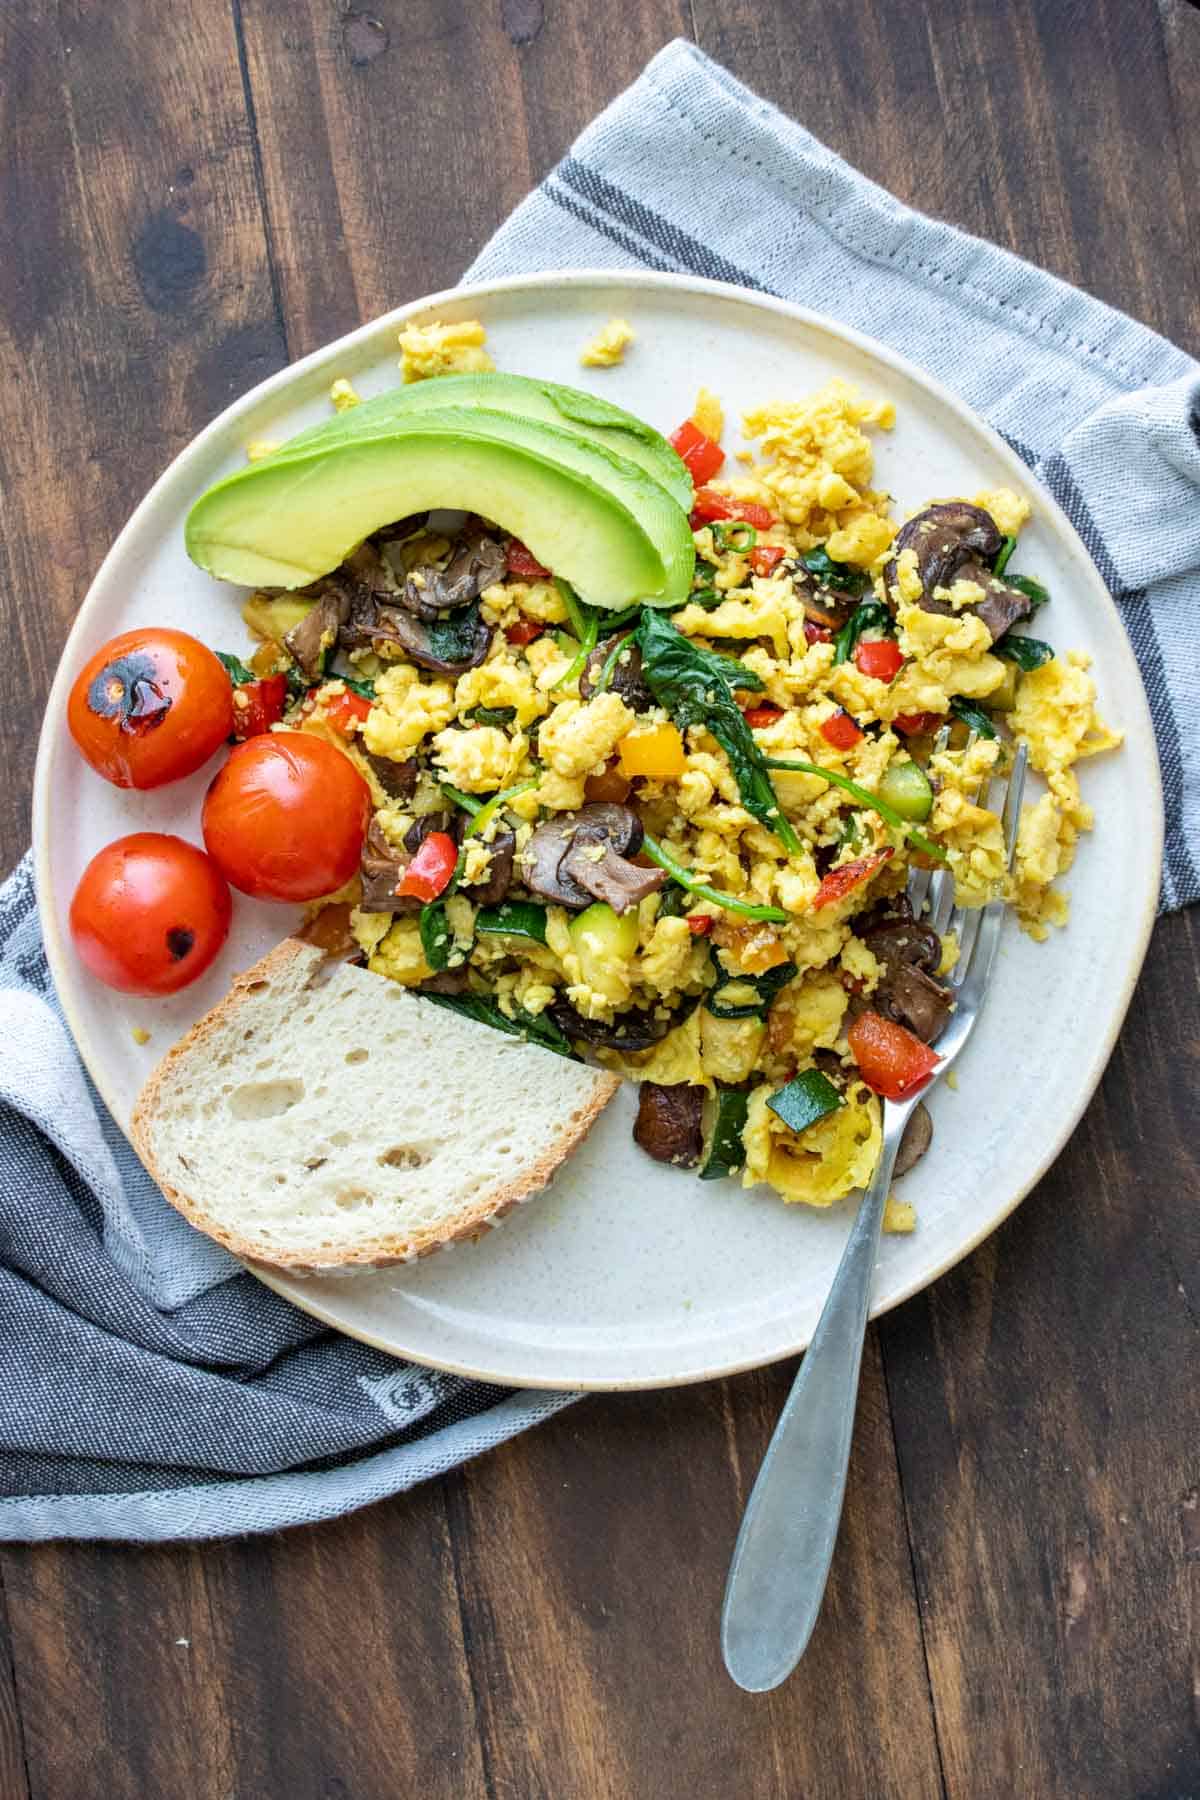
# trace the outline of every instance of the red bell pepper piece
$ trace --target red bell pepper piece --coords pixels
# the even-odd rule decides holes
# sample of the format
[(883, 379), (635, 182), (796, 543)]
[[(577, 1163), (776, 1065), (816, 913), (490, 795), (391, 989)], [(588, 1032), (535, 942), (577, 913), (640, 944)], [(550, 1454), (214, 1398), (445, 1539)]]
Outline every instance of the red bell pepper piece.
[(401, 897), (415, 897), (427, 903), (437, 898), (449, 884), (457, 865), (458, 847), (450, 836), (443, 832), (431, 832), (424, 838), (394, 892)]
[(725, 459), (725, 454), (717, 443), (697, 426), (692, 419), (687, 419), (667, 439), (688, 468), (697, 486), (704, 484), (719, 470)]
[(760, 505), (721, 494), (706, 485), (695, 493), (690, 521), (693, 529), (718, 520), (743, 520), (758, 529), (767, 529), (779, 521), (766, 508)]
[(234, 689), (234, 734), (240, 741), (264, 733), (283, 717), (287, 701), (287, 682), (283, 673), (264, 677), (252, 683), (242, 685)]
[(863, 1079), (872, 1090), (890, 1100), (901, 1100), (923, 1086), (941, 1060), (931, 1048), (902, 1026), (872, 1011), (865, 1011), (854, 1021), (847, 1032), (847, 1041)]
[(685, 919), (689, 932), (694, 936), (708, 936), (712, 930), (715, 921), (710, 915), (700, 914), (685, 915)]
[(804, 623), (804, 633), (807, 645), (811, 645), (818, 642), (831, 642), (833, 638), (833, 631), (829, 628), (822, 626), (807, 618)]
[(508, 541), (506, 549), (506, 567), (508, 574), (525, 581), (548, 580), (551, 576), (551, 571), (539, 563), (520, 540), (513, 538)]
[(925, 735), (935, 730), (942, 721), (942, 715), (934, 712), (920, 712), (916, 713), (896, 715), (892, 723), (895, 729), (905, 736)]
[(524, 646), (534, 641), (543, 634), (546, 626), (536, 621), (524, 619), (515, 622), (505, 628), (505, 636), (508, 643), (515, 646)]
[(342, 694), (328, 696), (325, 703), (326, 715), (330, 723), (342, 736), (350, 737), (355, 723), (364, 722), (371, 710), (371, 700), (347, 688)]
[(782, 715), (782, 709), (772, 702), (762, 702), (749, 708), (744, 712), (743, 717), (752, 730), (763, 728), (771, 724)]
[(749, 553), (749, 563), (754, 576), (767, 577), (784, 557), (786, 552), (782, 546), (774, 545), (757, 545)]
[(840, 708), (822, 723), (820, 729), (822, 735), (829, 744), (837, 749), (848, 750), (864, 738), (865, 734), (852, 717), (845, 709)]
[(816, 912), (841, 900), (852, 891), (868, 882), (894, 854), (892, 846), (885, 846), (863, 857), (842, 865), (825, 875), (811, 903), (811, 911)]
[(896, 641), (890, 638), (877, 639), (861, 639), (854, 650), (853, 659), (861, 673), (888, 683), (892, 682), (905, 660)]

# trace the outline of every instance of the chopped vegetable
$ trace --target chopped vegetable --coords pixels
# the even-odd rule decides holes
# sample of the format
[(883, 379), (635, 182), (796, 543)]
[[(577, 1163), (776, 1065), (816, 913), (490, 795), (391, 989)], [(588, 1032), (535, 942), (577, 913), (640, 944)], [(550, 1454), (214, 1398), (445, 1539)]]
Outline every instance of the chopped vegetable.
[(1052, 659), (1055, 653), (1051, 645), (1042, 640), (1022, 635), (1010, 630), (994, 644), (992, 653), (1013, 663), (1025, 673), (1039, 668)]
[[(523, 780), (493, 795), (484, 804), (474, 807), (472, 821), (464, 834), (464, 838), (482, 834), (501, 807), (511, 799), (538, 786), (542, 777), (538, 774)], [(462, 805), (465, 797), (457, 795), (457, 790), (450, 789), (443, 783), (443, 790), (456, 798), (456, 804)], [(469, 805), (465, 810), (472, 811)]]
[(824, 585), (855, 596), (862, 593), (869, 583), (869, 578), (865, 572), (852, 566), (833, 561), (822, 544), (804, 554), (801, 559), (804, 567)]
[(536, 1043), (559, 1054), (574, 1058), (574, 1053), (568, 1040), (553, 1020), (544, 1014), (533, 1016), (519, 1007), (511, 1018), (500, 1010), (499, 1006), (481, 996), (473, 994), (455, 995), (429, 993), (423, 996), (431, 1003), (448, 1009), (505, 1033)]
[(556, 688), (568, 685), (579, 676), (596, 646), (599, 634), (599, 620), (597, 611), (581, 602), (568, 582), (559, 579), (555, 584), (565, 605), (572, 630), (579, 644), (578, 652), (563, 673), (554, 684)]
[(824, 876), (811, 903), (811, 910), (816, 913), (840, 901), (857, 888), (865, 885), (894, 854), (892, 846), (885, 846), (859, 859), (841, 865)]
[(454, 941), (447, 917), (444, 902), (423, 905), (419, 920), (419, 930), (424, 958), (431, 971), (438, 973), (450, 967), (453, 956)]
[(495, 708), (484, 705), (478, 705), (470, 710), (465, 716), (473, 723), (484, 726), (506, 727), (516, 719), (516, 710), (512, 707), (503, 707)]
[(1007, 577), (1007, 585), (1016, 589), (1027, 596), (1035, 610), (1049, 603), (1050, 595), (1045, 586), (1032, 577), (1020, 576)]
[(694, 530), (706, 523), (734, 519), (743, 520), (758, 529), (768, 529), (778, 521), (766, 507), (721, 494), (706, 485), (695, 493), (690, 521)]
[(450, 836), (443, 832), (431, 832), (425, 837), (409, 864), (395, 891), (398, 897), (413, 897), (429, 902), (437, 898), (446, 888), (455, 872), (458, 858), (458, 848)]
[(902, 1100), (924, 1085), (940, 1060), (935, 1052), (902, 1026), (871, 1011), (866, 1011), (854, 1021), (847, 1032), (847, 1041), (863, 1079), (871, 1089), (888, 1100)]
[(783, 547), (774, 545), (759, 545), (750, 551), (749, 560), (751, 569), (754, 575), (765, 578), (769, 576), (786, 553)]
[(629, 780), (613, 762), (600, 773), (586, 776), (584, 787), (585, 799), (590, 802), (601, 802), (622, 804), (628, 799), (631, 785)]
[(889, 683), (894, 679), (903, 665), (905, 659), (894, 638), (864, 639), (859, 641), (853, 652), (853, 660), (862, 674)]
[(921, 851), (943, 863), (947, 861), (946, 853), (932, 841), (917, 831), (913, 825), (884, 800), (840, 772), (801, 760), (767, 757), (766, 761), (768, 768), (795, 771), (818, 776), (845, 791), (862, 806), (874, 811), (889, 825), (900, 832)]
[[(743, 901), (711, 886), (686, 870), (647, 833), (642, 844), (643, 853), (684, 889), (701, 899), (709, 900), (724, 909), (755, 920), (788, 923), (790, 915), (780, 908)], [(660, 902), (660, 916), (663, 909)]]
[(234, 734), (240, 741), (268, 732), (274, 724), (281, 720), (288, 704), (288, 686), (284, 674), (275, 674), (235, 686), (233, 695), (234, 703)]
[(936, 730), (941, 723), (941, 715), (934, 712), (919, 712), (911, 714), (897, 714), (892, 722), (894, 729), (905, 736), (916, 736), (929, 734)]
[(330, 725), (343, 736), (350, 736), (356, 724), (361, 724), (368, 716), (371, 710), (371, 701), (348, 689), (343, 693), (330, 695), (324, 700), (325, 713)]
[(227, 672), (234, 687), (253, 685), (258, 679), (254, 671), (249, 668), (235, 655), (218, 651), (214, 653)]
[(741, 518), (728, 522), (714, 522), (711, 528), (711, 533), (714, 544), (718, 550), (744, 554), (753, 550), (757, 544), (757, 531), (755, 525)]
[(546, 942), (547, 920), (546, 908), (531, 902), (505, 901), (495, 906), (480, 909), (475, 918), (475, 931), (481, 935), (516, 936), (542, 943)]
[(827, 1115), (845, 1104), (844, 1098), (833, 1083), (819, 1070), (807, 1069), (767, 1099), (767, 1105), (791, 1131), (800, 1134)]
[(869, 630), (889, 631), (892, 627), (892, 617), (887, 607), (875, 598), (859, 603), (845, 625), (836, 633), (834, 665), (842, 664), (849, 659), (863, 633)]
[(689, 469), (695, 483), (700, 486), (717, 473), (725, 459), (725, 454), (719, 445), (689, 418), (674, 432), (669, 435), (668, 441)]
[(1017, 540), (1015, 536), (1010, 534), (1005, 537), (993, 563), (992, 570), (993, 574), (998, 577), (1002, 576), (1012, 555), (1016, 548)]
[(514, 647), (523, 647), (534, 641), (542, 635), (546, 628), (544, 624), (530, 619), (523, 619), (514, 622), (506, 627), (504, 633), (507, 642)]
[(997, 729), (988, 713), (978, 706), (961, 696), (955, 696), (951, 699), (950, 708), (952, 714), (980, 736), (989, 739), (994, 739), (997, 735)]
[(635, 731), (622, 739), (618, 745), (621, 773), (628, 778), (643, 777), (664, 782), (678, 781), (685, 771), (686, 763), (683, 740), (678, 727), (669, 721), (665, 721), (647, 730)]
[(708, 914), (697, 913), (685, 915), (686, 924), (692, 936), (706, 936), (711, 933), (714, 923), (713, 917)]
[(892, 763), (885, 772), (879, 784), (878, 796), (905, 820), (920, 823), (927, 819), (932, 811), (934, 795), (929, 779), (919, 764), (910, 760)]
[(788, 960), (760, 974), (721, 976), (706, 998), (706, 1009), (713, 1016), (719, 1018), (763, 1017), (777, 995), (797, 973), (797, 965)]
[(549, 580), (552, 572), (540, 563), (520, 540), (514, 538), (509, 540), (505, 553), (507, 574), (524, 581)]
[(721, 1179), (740, 1172), (746, 1162), (742, 1136), (747, 1117), (748, 1095), (743, 1089), (718, 1085), (710, 1103), (713, 1117), (708, 1136), (706, 1155), (699, 1172), (700, 1180)]
[(746, 710), (743, 716), (752, 730), (762, 729), (774, 723), (782, 714), (782, 709), (772, 702), (762, 702)]
[(575, 915), (569, 928), (573, 951), (579, 965), (581, 979), (592, 989), (615, 1003), (628, 999), (628, 990), (623, 981), (623, 969), (636, 954), (639, 940), (639, 922), (635, 907), (619, 915), (608, 903), (597, 902)]
[(852, 717), (844, 708), (840, 708), (820, 725), (821, 734), (832, 747), (842, 750), (848, 750), (863, 739), (865, 734)]
[(670, 881), (660, 892), (657, 918), (686, 916), (690, 900), (689, 893), (684, 887)]
[(810, 619), (805, 619), (803, 628), (806, 642), (810, 646), (819, 642), (829, 642), (833, 640), (833, 633), (831, 629), (821, 625)]
[[(777, 836), (789, 852), (796, 854), (802, 846), (794, 830), (780, 810), (764, 759), (735, 700), (729, 661), (691, 642), (657, 612), (647, 611), (636, 634), (643, 661), (643, 677), (654, 697), (671, 715), (680, 728), (702, 723), (725, 749), (746, 809)], [(738, 678), (738, 685), (762, 685), (747, 669)]]

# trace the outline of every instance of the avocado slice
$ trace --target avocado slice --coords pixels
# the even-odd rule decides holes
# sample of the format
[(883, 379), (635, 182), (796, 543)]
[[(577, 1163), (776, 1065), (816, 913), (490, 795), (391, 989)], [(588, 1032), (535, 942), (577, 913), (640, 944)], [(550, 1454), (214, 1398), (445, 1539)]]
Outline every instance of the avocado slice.
[(499, 372), (440, 377), (395, 388), (290, 439), (274, 454), (281, 458), (338, 440), (347, 428), (373, 429), (413, 412), (450, 407), (477, 407), (543, 422), (579, 435), (637, 464), (672, 496), (686, 513), (692, 508), (694, 492), (689, 470), (664, 437), (650, 425), (600, 397), (561, 384)]
[(229, 476), (202, 495), (189, 512), (185, 533), (187, 552), (198, 565), (219, 578), (247, 585), (294, 589), (333, 571), (368, 534), (395, 520), (433, 507), (471, 510), (521, 538), (535, 557), (571, 583), (586, 602), (617, 609), (636, 601), (672, 607), (683, 602), (691, 586), (695, 550), (687, 517), (665, 491), (634, 464), (566, 431), (535, 421), (468, 408), (420, 411), (387, 421), (355, 423), (358, 407), (338, 421), (344, 431), (295, 454), (265, 458)]

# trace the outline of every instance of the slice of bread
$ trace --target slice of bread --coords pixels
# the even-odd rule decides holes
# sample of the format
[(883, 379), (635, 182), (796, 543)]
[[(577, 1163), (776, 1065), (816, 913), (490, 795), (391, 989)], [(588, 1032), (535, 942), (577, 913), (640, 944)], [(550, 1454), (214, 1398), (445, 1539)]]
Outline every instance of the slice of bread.
[(361, 968), (330, 962), (315, 948), (290, 938), (234, 981), (233, 990), (166, 1055), (141, 1092), (131, 1125), (134, 1147), (165, 1194), (190, 1221), (242, 1258), (293, 1271), (378, 1266), (412, 1260), (478, 1230), (541, 1189), (590, 1127), (619, 1084), (617, 1078), (457, 1015)]

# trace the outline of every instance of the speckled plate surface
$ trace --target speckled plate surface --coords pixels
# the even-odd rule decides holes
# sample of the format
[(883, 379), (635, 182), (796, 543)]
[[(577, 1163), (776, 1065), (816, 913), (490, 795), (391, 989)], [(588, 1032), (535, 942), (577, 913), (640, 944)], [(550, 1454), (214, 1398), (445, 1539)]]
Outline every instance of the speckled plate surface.
[[(1005, 444), (945, 390), (882, 347), (784, 303), (685, 277), (586, 273), (523, 277), (440, 295), (400, 309), (265, 382), (198, 436), (145, 498), (102, 566), (67, 643), (42, 734), (35, 784), (35, 862), (51, 966), (76, 1040), (97, 1086), (122, 1126), (153, 1063), (226, 989), (231, 978), (292, 927), (291, 910), (237, 899), (230, 941), (208, 977), (171, 1001), (131, 1001), (90, 982), (73, 958), (65, 928), (69, 899), (84, 864), (106, 840), (134, 829), (172, 830), (199, 842), (199, 804), (211, 770), (154, 794), (124, 794), (94, 777), (74, 752), (64, 724), (67, 688), (86, 657), (112, 634), (146, 622), (184, 627), (218, 648), (244, 647), (237, 592), (208, 579), (185, 558), (182, 528), (189, 502), (215, 478), (240, 464), (248, 440), (281, 438), (328, 415), (327, 385), (346, 374), (365, 396), (396, 384), (396, 332), (402, 321), (481, 317), (499, 367), (592, 388), (668, 430), (689, 412), (700, 378), (724, 398), (729, 416), (771, 397), (802, 394), (836, 375), (897, 402), (897, 429), (877, 437), (877, 480), (904, 510), (932, 496), (1010, 484), (1035, 501), (1019, 557), (1054, 593), (1045, 629), (1057, 644), (1093, 653), (1104, 715), (1128, 734), (1124, 751), (1085, 767), (1083, 782), (1098, 819), (1070, 877), (1072, 924), (1041, 947), (1008, 928), (987, 1010), (958, 1067), (958, 1090), (934, 1093), (935, 1146), (902, 1190), (919, 1211), (915, 1234), (883, 1241), (873, 1307), (879, 1313), (921, 1289), (986, 1236), (1033, 1185), (1064, 1144), (1098, 1082), (1129, 1002), (1153, 920), (1158, 885), (1161, 795), (1152, 729), (1136, 665), (1115, 609), (1074, 530)], [(338, 1279), (272, 1279), (271, 1285), (333, 1326), (414, 1360), (513, 1385), (609, 1388), (679, 1384), (761, 1364), (803, 1348), (812, 1333), (848, 1230), (849, 1204), (819, 1213), (728, 1182), (706, 1184), (651, 1162), (630, 1141), (634, 1090), (624, 1089), (549, 1190), (480, 1240), (403, 1269)], [(622, 368), (583, 372), (577, 360), (582, 342), (613, 312), (630, 317), (638, 339)]]

